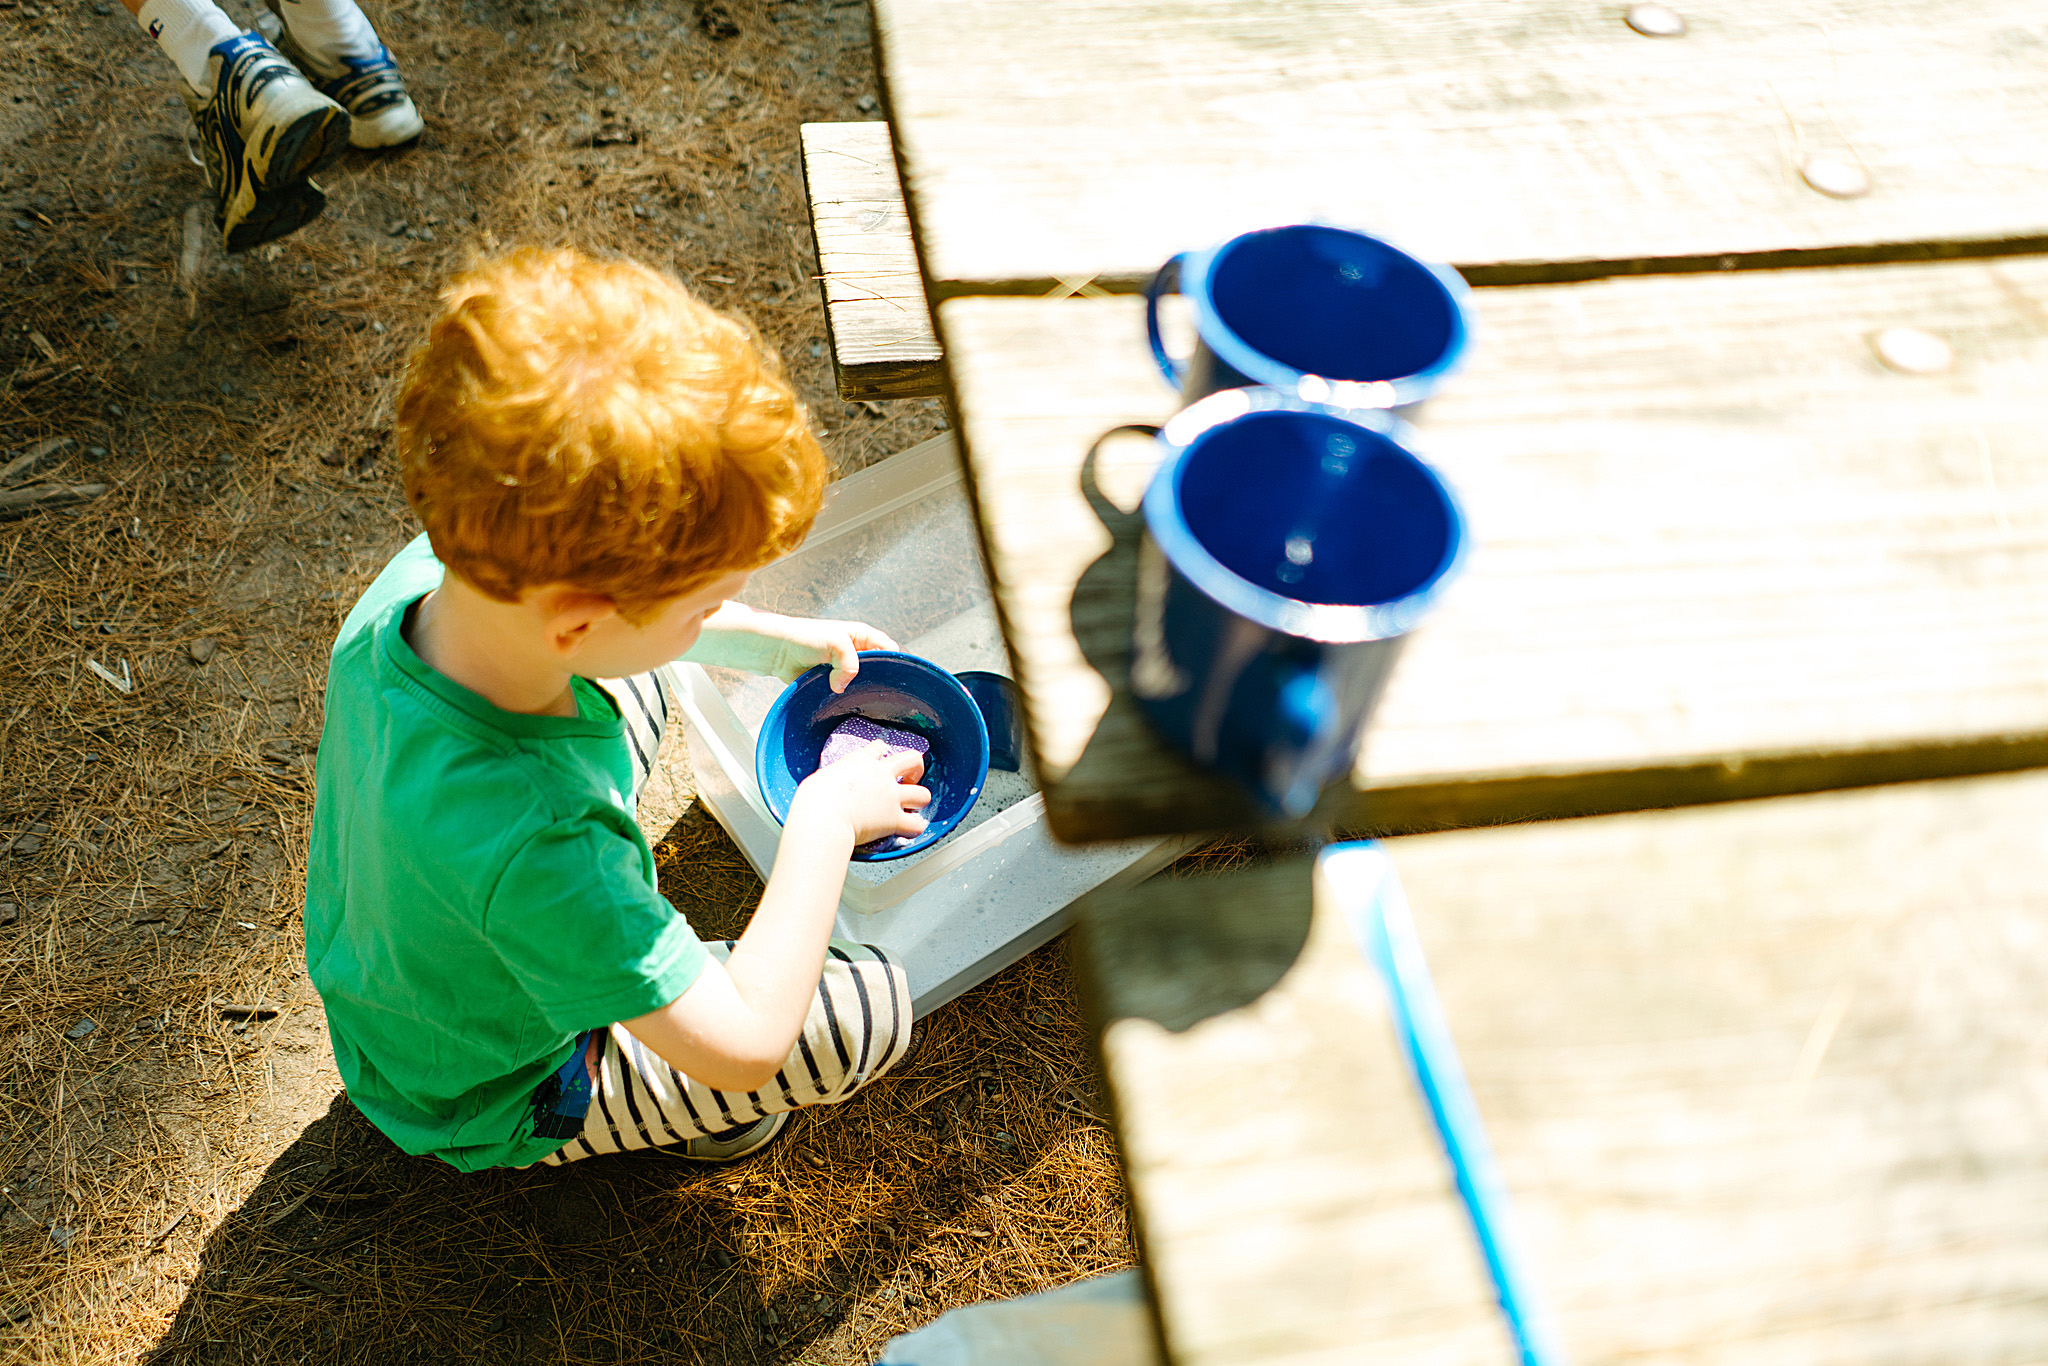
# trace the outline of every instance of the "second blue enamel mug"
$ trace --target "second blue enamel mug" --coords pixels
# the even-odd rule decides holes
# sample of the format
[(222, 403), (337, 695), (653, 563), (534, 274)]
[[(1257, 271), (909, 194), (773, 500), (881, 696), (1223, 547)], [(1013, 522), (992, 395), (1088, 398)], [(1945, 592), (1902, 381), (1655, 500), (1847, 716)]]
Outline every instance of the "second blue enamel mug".
[(1133, 695), (1154, 728), (1196, 762), (1234, 778), (1276, 815), (1293, 820), (1309, 813), (1325, 784), (1349, 772), (1403, 639), (1423, 617), (1462, 559), (1464, 518), (1448, 486), (1410, 449), (1411, 429), (1389, 413), (1339, 409), (1266, 388), (1224, 390), (1184, 410), (1156, 432), (1164, 455), (1144, 498), (1130, 677)]

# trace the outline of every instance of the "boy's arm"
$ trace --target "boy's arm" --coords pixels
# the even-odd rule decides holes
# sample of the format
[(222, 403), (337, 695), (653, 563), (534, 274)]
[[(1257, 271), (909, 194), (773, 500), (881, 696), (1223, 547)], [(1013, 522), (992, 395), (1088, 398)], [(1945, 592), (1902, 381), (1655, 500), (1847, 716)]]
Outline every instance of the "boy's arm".
[(798, 787), (761, 903), (724, 964), (710, 960), (692, 985), (665, 1008), (625, 1022), (627, 1030), (678, 1071), (718, 1090), (754, 1091), (770, 1082), (794, 1046), (816, 992), (848, 863), (854, 846), (890, 834), (917, 835), (927, 824), (915, 811), (930, 802), (928, 790), (912, 784), (922, 775), (922, 760), (913, 753), (894, 752), (877, 740), (868, 750), (821, 769)]
[(729, 600), (705, 619), (697, 641), (682, 658), (692, 662), (775, 676), (788, 683), (815, 664), (830, 663), (834, 668), (828, 682), (834, 692), (840, 692), (858, 671), (857, 652), (866, 649), (898, 649), (896, 642), (880, 630), (860, 622), (790, 617), (757, 610)]

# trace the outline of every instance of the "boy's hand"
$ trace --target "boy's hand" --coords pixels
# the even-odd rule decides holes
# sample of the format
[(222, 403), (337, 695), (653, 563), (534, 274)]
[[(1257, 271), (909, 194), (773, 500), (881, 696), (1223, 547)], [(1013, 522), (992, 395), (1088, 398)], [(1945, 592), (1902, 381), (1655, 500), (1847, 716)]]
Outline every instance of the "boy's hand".
[(729, 601), (705, 621), (699, 644), (686, 657), (699, 661), (771, 675), (787, 684), (818, 663), (833, 665), (828, 684), (834, 693), (842, 692), (859, 670), (858, 651), (875, 649), (897, 650), (897, 642), (876, 628), (860, 622), (799, 618), (759, 611)]
[(929, 822), (917, 812), (930, 803), (931, 792), (915, 783), (924, 771), (922, 756), (910, 751), (892, 751), (886, 743), (876, 739), (867, 748), (816, 771), (799, 785), (791, 807), (789, 826), (812, 817), (844, 821), (856, 846), (892, 835), (914, 837), (923, 833)]

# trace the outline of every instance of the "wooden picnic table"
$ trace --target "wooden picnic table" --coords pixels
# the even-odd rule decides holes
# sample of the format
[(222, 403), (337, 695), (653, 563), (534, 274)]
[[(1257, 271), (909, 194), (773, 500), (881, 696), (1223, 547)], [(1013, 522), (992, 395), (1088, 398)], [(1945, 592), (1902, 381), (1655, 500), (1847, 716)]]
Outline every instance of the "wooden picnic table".
[[(2016, 771), (2048, 766), (2048, 17), (2025, 0), (1593, 5), (1536, 0), (872, 0), (894, 153), (1052, 828), (1069, 841), (1256, 827), (1260, 813), (1154, 739), (1125, 688), (1135, 541), (1097, 517), (1079, 486), (1084, 453), (1111, 425), (1163, 420), (1177, 404), (1147, 357), (1138, 290), (1163, 259), (1259, 225), (1316, 218), (1362, 226), (1458, 268), (1477, 289), (1473, 357), (1417, 418), (1422, 444), (1464, 499), (1476, 545), (1464, 574), (1405, 651), (1351, 783), (1333, 786), (1311, 825), (1410, 837), (1389, 840), (1567, 1343), (1582, 1361), (2032, 1360), (2047, 1350), (2038, 1058), (2048, 999), (2021, 986), (2043, 934), (2048, 786)], [(1500, 1361), (1508, 1349), (1365, 961), (1314, 898), (1306, 861), (1152, 884), (1084, 902), (1082, 948), (1163, 1344), (1173, 1362)], [(1134, 439), (1104, 448), (1103, 491), (1130, 507), (1155, 457)]]
[[(2019, 253), (2048, 247), (2048, 52), (2039, 6), (1994, 1), (1803, 7), (1752, 0), (1687, 11), (1684, 37), (1643, 37), (1614, 5), (1070, 0), (877, 0), (878, 40), (899, 162), (1054, 830), (1069, 840), (1226, 828), (1255, 818), (1249, 805), (1157, 744), (1121, 690), (1130, 580), (1127, 556), (1082, 499), (1078, 469), (1092, 437), (1119, 421), (1159, 421), (1176, 405), (1147, 360), (1136, 302), (1069, 295), (1133, 289), (1165, 257), (1261, 223), (1320, 216), (1375, 229), (1501, 288), (1480, 290), (1473, 362), (1420, 417), (1426, 448), (1469, 502), (1476, 553), (1398, 671), (1350, 791), (1335, 790), (1317, 819), (1386, 832), (1646, 807), (2030, 765), (2048, 758), (2048, 696), (2042, 590), (2048, 441), (2048, 264)], [(1935, 375), (1887, 369), (1875, 339), (1897, 326), (1936, 333), (1954, 362)], [(1867, 174), (1868, 194), (1834, 199), (1800, 177), (1818, 157)]]

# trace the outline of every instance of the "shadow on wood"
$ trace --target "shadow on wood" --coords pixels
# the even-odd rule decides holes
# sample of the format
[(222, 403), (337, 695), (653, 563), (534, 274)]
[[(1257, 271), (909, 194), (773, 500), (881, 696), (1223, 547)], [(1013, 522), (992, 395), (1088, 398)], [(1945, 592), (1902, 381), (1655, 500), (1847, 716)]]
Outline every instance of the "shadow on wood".
[(1136, 887), (1094, 893), (1075, 908), (1086, 948), (1076, 956), (1087, 976), (1090, 998), (1103, 1026), (1120, 1019), (1147, 1019), (1175, 1034), (1257, 1000), (1276, 985), (1297, 962), (1307, 942), (1313, 906), (1305, 893), (1309, 873), (1304, 861), (1288, 861), (1218, 874), (1157, 877)]

